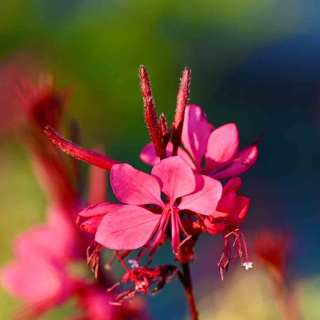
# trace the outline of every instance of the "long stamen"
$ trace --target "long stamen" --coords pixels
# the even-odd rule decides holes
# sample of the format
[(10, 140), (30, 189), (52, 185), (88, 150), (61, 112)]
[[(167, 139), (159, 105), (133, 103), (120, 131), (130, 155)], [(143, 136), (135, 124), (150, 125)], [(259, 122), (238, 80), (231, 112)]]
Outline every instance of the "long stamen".
[[(108, 263), (105, 264), (104, 267), (105, 270), (111, 270), (112, 266), (113, 263), (117, 255), (115, 250), (111, 257)], [(122, 259), (123, 259), (129, 255), (131, 251), (132, 250), (127, 250), (125, 251), (120, 255)]]
[[(161, 217), (159, 221), (151, 234), (151, 235), (146, 243), (146, 245), (141, 250), (138, 255), (137, 261), (140, 261), (144, 255), (147, 251), (147, 250), (151, 248), (151, 250), (149, 256), (150, 258), (148, 262), (145, 266), (146, 267), (151, 264), (154, 255), (159, 245), (159, 243), (165, 233), (169, 220), (169, 218), (167, 214), (167, 212), (163, 212)], [(155, 233), (157, 233), (155, 237), (154, 236)]]
[[(119, 253), (118, 250), (115, 250), (116, 256), (117, 256), (119, 261), (127, 272), (130, 273), (132, 273), (131, 271), (124, 262)], [(132, 274), (133, 276), (134, 277), (135, 277), (134, 274)]]
[(190, 236), (185, 229), (183, 225), (178, 212), (174, 213), (176, 214), (178, 223), (180, 227), (184, 234), (188, 237)]
[(180, 244), (180, 233), (179, 224), (177, 220), (177, 216), (174, 212), (174, 210), (171, 210), (171, 218), (172, 236), (172, 243), (173, 251), (176, 255), (178, 253), (178, 249)]
[(165, 213), (163, 217), (163, 220), (160, 226), (157, 234), (153, 241), (149, 244), (152, 248), (151, 252), (150, 253), (150, 259), (147, 265), (145, 266), (148, 266), (151, 262), (154, 255), (158, 247), (160, 242), (166, 231), (169, 221), (169, 217), (167, 213)]
[(240, 257), (241, 265), (243, 265), (243, 258), (242, 249), (241, 240), (238, 233), (236, 233), (234, 234), (235, 240), (236, 245), (237, 243), (238, 251), (238, 256)]
[(108, 171), (110, 171), (114, 164), (119, 164), (120, 162), (104, 156), (96, 152), (88, 150), (76, 145), (69, 141), (68, 141), (60, 136), (58, 134), (54, 129), (48, 126), (44, 130), (49, 139), (57, 146), (65, 152), (78, 159), (99, 167)]
[(245, 238), (242, 232), (240, 232), (240, 234), (242, 237), (244, 249), (246, 257), (247, 262), (249, 262), (248, 250), (247, 249)]

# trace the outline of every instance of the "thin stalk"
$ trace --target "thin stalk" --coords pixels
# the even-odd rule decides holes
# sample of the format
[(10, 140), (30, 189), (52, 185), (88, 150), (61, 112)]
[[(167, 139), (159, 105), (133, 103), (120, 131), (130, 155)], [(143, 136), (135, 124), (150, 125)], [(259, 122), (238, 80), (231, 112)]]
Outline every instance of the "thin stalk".
[(178, 274), (179, 278), (181, 282), (184, 287), (188, 301), (192, 320), (198, 320), (198, 313), (193, 292), (192, 279), (191, 280), (190, 265), (188, 261), (187, 263), (185, 263), (181, 264), (183, 271), (183, 275), (180, 271)]

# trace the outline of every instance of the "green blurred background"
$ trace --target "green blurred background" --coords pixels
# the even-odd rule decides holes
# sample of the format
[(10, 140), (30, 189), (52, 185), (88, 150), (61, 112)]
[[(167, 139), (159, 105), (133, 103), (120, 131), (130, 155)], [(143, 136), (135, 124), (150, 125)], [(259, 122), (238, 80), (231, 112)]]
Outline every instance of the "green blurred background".
[[(43, 0), (34, 1), (12, 0), (0, 2), (0, 55), (5, 62), (18, 55), (29, 55), (45, 64), (54, 74), (60, 87), (71, 85), (75, 88), (68, 111), (68, 119), (76, 119), (81, 125), (83, 147), (92, 147), (99, 144), (105, 145), (110, 156), (145, 170), (150, 169), (139, 161), (140, 150), (150, 140), (144, 123), (138, 76), (139, 64), (145, 65), (149, 71), (158, 112), (164, 112), (168, 119), (172, 119), (181, 72), (186, 65), (192, 68), (191, 102), (202, 106), (210, 121), (217, 126), (229, 122), (236, 122), (239, 128), (242, 146), (252, 143), (260, 133), (266, 134), (260, 146), (260, 157), (254, 168), (244, 175), (242, 194), (252, 198), (252, 204), (244, 228), (249, 241), (262, 228), (271, 227), (289, 230), (295, 239), (291, 268), (292, 277), (298, 285), (303, 319), (319, 319), (320, 315), (315, 302), (320, 298), (319, 279), (320, 256), (317, 241), (319, 218), (319, 111), (320, 55), (320, 26), (318, 15), (320, 4), (317, 0), (299, 0), (167, 1), (111, 1)], [(234, 264), (224, 283), (220, 283), (216, 262), (220, 256), (221, 240), (207, 238), (199, 243), (197, 259), (193, 266), (196, 296), (200, 302), (202, 319), (277, 319), (272, 303), (268, 281), (259, 267), (247, 273)], [(0, 187), (0, 232), (1, 264), (8, 262), (12, 256), (11, 244), (15, 235), (36, 223), (44, 220), (45, 200), (34, 178), (27, 155), (18, 142), (8, 135), (1, 138)], [(187, 310), (184, 294), (178, 282), (169, 285), (159, 295), (148, 300), (154, 319), (181, 319)], [(17, 302), (1, 290), (0, 301), (0, 319), (8, 319)], [(65, 319), (69, 306), (43, 318), (45, 319)]]

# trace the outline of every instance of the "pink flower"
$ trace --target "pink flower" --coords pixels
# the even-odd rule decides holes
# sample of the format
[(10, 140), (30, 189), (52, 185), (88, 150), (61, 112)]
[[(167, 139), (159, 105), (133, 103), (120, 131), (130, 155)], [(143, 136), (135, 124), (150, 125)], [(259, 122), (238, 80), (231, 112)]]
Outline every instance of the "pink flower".
[[(221, 258), (218, 263), (220, 270), (222, 279), (223, 281), (223, 271), (228, 269), (229, 264), (231, 260), (239, 256), (242, 264), (246, 270), (252, 268), (252, 264), (249, 260), (245, 239), (241, 229), (241, 225), (246, 216), (249, 207), (250, 199), (243, 196), (237, 196), (237, 192), (242, 184), (241, 179), (237, 177), (237, 178), (230, 179), (224, 187), (222, 197), (217, 206), (217, 210), (203, 221), (209, 233), (215, 235), (221, 233), (223, 234), (225, 247), (224, 248)], [(237, 253), (232, 256), (232, 248), (237, 244)], [(230, 237), (233, 237), (234, 241), (233, 245), (230, 244)], [(245, 262), (243, 258), (243, 249), (245, 254)]]
[(77, 296), (79, 305), (84, 312), (84, 316), (79, 319), (98, 320), (113, 319), (117, 319), (116, 312), (115, 308), (110, 304), (112, 298), (111, 294), (107, 292), (104, 288), (100, 287), (97, 285), (84, 285), (78, 290)]
[(48, 222), (45, 226), (44, 224), (35, 226), (23, 234), (15, 239), (14, 246), (15, 253), (18, 257), (29, 256), (32, 252), (39, 256), (49, 257), (55, 259), (63, 261), (71, 261), (78, 260), (81, 256), (80, 248), (82, 249), (77, 240), (78, 235), (78, 231), (74, 226), (72, 222), (72, 217), (68, 217), (67, 213), (59, 206), (52, 206), (47, 210)]
[(85, 319), (93, 320), (106, 319), (117, 319), (114, 308), (110, 307), (111, 295), (98, 285), (88, 282), (84, 279), (74, 277), (68, 268), (72, 263), (75, 257), (72, 251), (77, 244), (77, 239), (73, 237), (74, 233), (70, 233), (69, 229), (65, 227), (61, 220), (57, 221), (59, 214), (56, 213), (50, 218), (53, 219), (49, 226), (43, 225), (37, 226), (17, 238), (15, 242), (15, 254), (17, 258), (5, 266), (1, 271), (1, 279), (3, 287), (10, 293), (26, 302), (26, 305), (19, 311), (19, 319), (34, 319), (38, 316), (48, 311), (65, 302), (72, 297), (76, 298), (79, 306), (85, 313)]
[[(207, 175), (217, 179), (224, 179), (239, 175), (247, 171), (257, 162), (258, 152), (256, 145), (248, 146), (239, 151), (239, 135), (237, 127), (233, 122), (222, 126), (215, 129), (207, 120), (206, 116), (200, 107), (196, 105), (187, 105), (185, 112), (184, 123), (182, 133), (182, 143), (185, 150), (180, 147), (178, 149), (178, 155), (188, 163), (195, 172)], [(156, 154), (152, 143), (144, 147), (140, 156), (141, 160), (150, 165), (154, 165), (160, 161)], [(172, 153), (173, 145), (170, 141), (167, 146), (167, 153), (169, 157)], [(203, 158), (206, 166), (202, 167)]]
[(4, 267), (2, 271), (1, 278), (3, 286), (12, 294), (20, 298), (28, 303), (30, 309), (27, 308), (22, 311), (40, 314), (68, 299), (77, 289), (79, 284), (79, 281), (69, 276), (66, 267), (66, 261), (74, 257), (69, 257), (70, 251), (69, 243), (65, 242), (66, 238), (61, 227), (59, 230), (43, 225), (34, 228), (18, 238), (15, 244), (15, 251), (17, 259)]
[[(208, 215), (214, 211), (221, 196), (222, 188), (220, 182), (205, 176), (194, 174), (189, 166), (178, 157), (170, 157), (159, 162), (152, 170), (151, 175), (142, 172), (127, 164), (114, 164), (111, 170), (111, 183), (114, 193), (118, 200), (128, 205), (117, 205), (106, 203), (102, 203), (89, 207), (78, 215), (88, 219), (80, 225), (82, 229), (91, 232), (96, 232), (95, 240), (103, 246), (117, 250), (133, 250), (144, 246), (152, 249), (151, 255), (153, 255), (166, 231), (167, 227), (171, 221), (171, 233), (173, 252), (177, 255), (180, 244), (180, 228), (187, 237), (188, 235), (181, 220), (181, 214), (190, 212), (204, 215)], [(165, 203), (161, 198), (161, 192), (165, 193), (166, 199)]]

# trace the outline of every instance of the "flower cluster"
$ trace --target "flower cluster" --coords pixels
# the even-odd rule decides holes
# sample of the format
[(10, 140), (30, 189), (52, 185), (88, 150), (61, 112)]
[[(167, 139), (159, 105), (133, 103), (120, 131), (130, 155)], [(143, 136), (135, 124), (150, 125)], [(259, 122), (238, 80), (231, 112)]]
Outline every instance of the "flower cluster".
[[(48, 205), (46, 222), (33, 228), (17, 238), (14, 247), (15, 259), (2, 269), (2, 284), (9, 292), (25, 301), (25, 305), (16, 316), (20, 319), (35, 318), (73, 297), (81, 313), (76, 315), (76, 319), (115, 319), (148, 318), (143, 305), (135, 296), (139, 292), (143, 294), (155, 294), (171, 281), (179, 278), (185, 290), (193, 319), (197, 319), (198, 314), (194, 300), (189, 263), (195, 260), (195, 248), (198, 238), (205, 233), (215, 236), (221, 233), (224, 246), (218, 264), (222, 280), (231, 260), (238, 257), (246, 270), (252, 268), (242, 228), (249, 206), (250, 198), (236, 195), (243, 182), (238, 176), (250, 169), (256, 163), (258, 155), (257, 142), (239, 150), (239, 134), (236, 125), (232, 123), (216, 128), (208, 122), (206, 115), (198, 105), (188, 105), (191, 73), (187, 67), (183, 73), (173, 122), (169, 129), (165, 115), (157, 115), (146, 68), (140, 67), (140, 74), (145, 120), (152, 141), (141, 150), (140, 159), (152, 167), (149, 174), (136, 169), (129, 164), (120, 162), (105, 156), (100, 152), (87, 150), (78, 146), (79, 137), (77, 125), (73, 124), (67, 133), (75, 143), (71, 143), (58, 134), (62, 129), (64, 113), (69, 90), (56, 90), (51, 76), (47, 74), (35, 83), (20, 74), (19, 89), (15, 96), (25, 120), (18, 133), (31, 158), (35, 174), (46, 194)], [(89, 196), (85, 198), (79, 187), (81, 179), (77, 160), (68, 157), (62, 158), (60, 152), (53, 144), (74, 157), (91, 164)], [(173, 256), (165, 264), (153, 266), (158, 249), (167, 242), (171, 243)], [(76, 275), (70, 269), (75, 263), (85, 264), (86, 259), (96, 278)], [(120, 262), (125, 272), (120, 282), (114, 282), (110, 275), (111, 263), (116, 259)], [(105, 171), (110, 172), (110, 184), (119, 203), (105, 202)], [(100, 254), (104, 247), (115, 251), (112, 260), (101, 269)], [(137, 255), (129, 261), (131, 269), (125, 261), (129, 255)], [(43, 134), (43, 129), (53, 145)], [(124, 288), (122, 292), (118, 291), (120, 286)]]
[[(124, 266), (127, 272), (121, 282), (134, 281), (134, 288), (119, 295), (116, 300), (121, 301), (123, 296), (130, 297), (139, 291), (144, 294), (153, 292), (150, 288), (150, 283), (160, 283), (162, 288), (166, 281), (172, 280), (172, 275), (178, 275), (186, 290), (193, 318), (198, 318), (193, 298), (189, 264), (194, 258), (194, 248), (200, 234), (208, 233), (212, 235), (222, 234), (224, 245), (222, 256), (218, 263), (222, 279), (224, 272), (233, 258), (240, 257), (241, 264), (248, 270), (253, 266), (249, 259), (244, 236), (241, 227), (248, 210), (250, 199), (236, 194), (242, 183), (238, 176), (251, 168), (255, 163), (258, 156), (257, 141), (251, 145), (239, 150), (239, 135), (236, 125), (232, 123), (216, 128), (208, 122), (205, 114), (198, 105), (188, 105), (191, 70), (187, 68), (183, 71), (174, 120), (169, 129), (164, 115), (157, 116), (146, 68), (140, 67), (141, 88), (144, 104), (145, 120), (152, 142), (143, 148), (140, 156), (141, 160), (152, 166), (151, 174), (145, 173), (134, 168), (129, 164), (119, 162), (92, 151), (84, 149), (58, 135), (54, 129), (48, 126), (44, 130), (50, 140), (64, 151), (76, 158), (98, 167), (110, 171), (110, 180), (113, 191), (120, 203), (101, 202), (90, 206), (78, 213), (76, 224), (83, 231), (95, 235), (96, 249), (90, 258), (97, 266), (97, 258), (102, 246), (116, 251), (116, 255)], [(175, 259), (181, 263), (183, 273), (171, 265), (160, 266), (153, 269), (147, 268), (152, 262), (157, 251), (166, 241), (170, 241)], [(122, 259), (135, 249), (140, 249), (135, 260), (138, 266), (145, 254), (150, 253), (147, 265), (129, 270), (125, 265)], [(232, 178), (223, 186), (218, 179)], [(118, 252), (123, 251), (122, 257)], [(232, 253), (234, 247), (236, 252)]]

